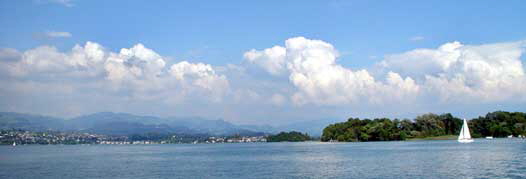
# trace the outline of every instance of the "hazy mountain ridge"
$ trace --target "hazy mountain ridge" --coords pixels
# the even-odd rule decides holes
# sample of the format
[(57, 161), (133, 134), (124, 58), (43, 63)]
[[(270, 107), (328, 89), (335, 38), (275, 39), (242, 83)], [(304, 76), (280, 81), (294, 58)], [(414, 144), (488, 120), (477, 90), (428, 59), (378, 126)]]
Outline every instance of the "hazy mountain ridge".
[(339, 120), (327, 119), (297, 122), (281, 126), (261, 125), (236, 125), (222, 119), (211, 120), (200, 117), (168, 117), (164, 118), (152, 116), (144, 116), (125, 113), (101, 112), (80, 116), (69, 119), (65, 119), (39, 115), (9, 112), (0, 112), (0, 129), (13, 129), (11, 128), (34, 130), (53, 130), (76, 131), (81, 131), (113, 135), (126, 135), (140, 133), (147, 133), (151, 132), (164, 133), (204, 134), (217, 135), (254, 135), (275, 134), (284, 131), (299, 131), (314, 136), (320, 136), (324, 127), (335, 122), (340, 122)]
[(264, 135), (264, 132), (254, 131), (243, 128), (223, 120), (210, 120), (197, 117), (191, 117), (181, 118), (175, 117), (163, 118), (151, 116), (143, 116), (126, 113), (100, 112), (68, 119), (64, 119), (37, 115), (8, 112), (0, 112), (0, 129), (10, 129), (14, 128), (18, 129), (39, 130), (54, 130), (77, 131), (81, 131), (113, 135), (128, 135), (133, 134), (154, 132), (161, 133), (207, 134), (214, 135)]
[(175, 126), (179, 125), (187, 127), (201, 133), (209, 133), (217, 135), (232, 135), (239, 134), (262, 135), (266, 131), (251, 130), (243, 128), (239, 126), (223, 120), (222, 119), (212, 120), (205, 119), (198, 117), (188, 117), (184, 118), (174, 117), (170, 117), (164, 119), (167, 124)]
[(279, 132), (280, 131), (297, 131), (309, 134), (311, 136), (316, 137), (320, 137), (322, 133), (324, 128), (330, 124), (338, 122), (343, 122), (346, 120), (345, 119), (325, 118), (327, 119), (313, 120), (297, 122), (285, 125), (278, 127)]
[(63, 130), (65, 126), (63, 119), (52, 117), (40, 115), (28, 114), (9, 112), (0, 112), (0, 129), (8, 129), (15, 128), (19, 129), (38, 130), (46, 130), (50, 129), (59, 130)]

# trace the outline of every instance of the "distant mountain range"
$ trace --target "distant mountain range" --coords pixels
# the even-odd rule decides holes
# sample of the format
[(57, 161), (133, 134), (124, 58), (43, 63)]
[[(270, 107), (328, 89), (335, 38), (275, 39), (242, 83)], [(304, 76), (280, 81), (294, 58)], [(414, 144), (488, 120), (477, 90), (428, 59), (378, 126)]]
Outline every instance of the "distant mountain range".
[(332, 123), (340, 121), (327, 119), (323, 120), (301, 122), (275, 127), (268, 125), (236, 125), (220, 119), (216, 120), (210, 120), (198, 117), (171, 117), (163, 118), (152, 116), (142, 116), (125, 113), (102, 112), (85, 115), (69, 119), (65, 119), (46, 116), (8, 112), (0, 112), (0, 129), (22, 129), (38, 131), (47, 130), (74, 131), (86, 132), (110, 135), (122, 135), (141, 134), (153, 132), (160, 133), (201, 134), (205, 134), (219, 136), (244, 135), (251, 136), (277, 133), (281, 131), (289, 131), (293, 130), (307, 133), (312, 136), (320, 136), (324, 127)]
[(275, 134), (284, 131), (296, 131), (309, 134), (312, 137), (320, 137), (322, 133), (324, 128), (331, 124), (339, 122), (343, 122), (346, 120), (338, 119), (326, 118), (328, 119), (312, 120), (296, 122), (288, 124), (275, 127), (268, 125), (240, 125), (240, 127), (251, 130), (258, 131)]

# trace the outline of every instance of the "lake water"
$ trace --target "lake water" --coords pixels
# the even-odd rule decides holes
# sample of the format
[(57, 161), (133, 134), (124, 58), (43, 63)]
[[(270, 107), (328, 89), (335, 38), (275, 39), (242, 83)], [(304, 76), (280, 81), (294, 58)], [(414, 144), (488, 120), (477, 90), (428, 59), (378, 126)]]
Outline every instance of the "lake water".
[(0, 146), (0, 178), (526, 178), (526, 140), (514, 139), (496, 139), (492, 140), (478, 139), (474, 143), (462, 144), (452, 141), (417, 141), (395, 142), (339, 143), (306, 142), (302, 143), (254, 143), (232, 144), (197, 144), (153, 145), (48, 145)]

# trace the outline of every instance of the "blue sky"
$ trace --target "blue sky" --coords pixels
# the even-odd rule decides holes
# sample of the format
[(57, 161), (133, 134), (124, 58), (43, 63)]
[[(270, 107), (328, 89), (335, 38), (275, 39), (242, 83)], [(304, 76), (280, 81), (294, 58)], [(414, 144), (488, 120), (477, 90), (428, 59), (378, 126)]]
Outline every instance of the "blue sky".
[[(282, 122), (286, 118), (303, 118), (302, 113), (311, 109), (322, 109), (328, 112), (317, 115), (309, 115), (313, 118), (322, 118), (326, 116), (344, 117), (349, 115), (348, 109), (360, 109), (352, 113), (363, 116), (375, 116), (390, 115), (408, 117), (425, 112), (442, 112), (463, 104), (446, 100), (440, 105), (432, 105), (414, 112), (410, 105), (400, 112), (393, 112), (385, 107), (372, 104), (368, 107), (358, 106), (348, 97), (350, 101), (324, 101), (314, 100), (312, 95), (330, 93), (324, 89), (312, 94), (313, 89), (303, 89), (299, 82), (289, 79), (298, 71), (293, 69), (280, 75), (268, 75), (269, 69), (264, 60), (273, 61), (271, 57), (248, 59), (243, 55), (252, 49), (259, 51), (278, 45), (284, 47), (288, 52), (293, 50), (285, 45), (285, 40), (305, 36), (307, 46), (317, 46), (316, 39), (332, 45), (338, 53), (336, 65), (351, 70), (342, 72), (352, 74), (362, 69), (367, 70), (380, 85), (387, 84), (386, 72), (395, 70), (394, 65), (378, 70), (378, 65), (384, 61), (393, 64), (416, 56), (386, 57), (425, 48), (437, 50), (442, 45), (456, 41), (468, 46), (475, 46), (519, 42), (526, 40), (526, 2), (517, 0), (509, 1), (343, 1), (336, 0), (324, 1), (154, 1), (44, 0), (0, 0), (0, 48), (15, 49), (19, 54), (45, 45), (56, 47), (60, 53), (69, 54), (75, 44), (83, 46), (87, 41), (94, 42), (104, 47), (105, 51), (117, 53), (123, 48), (130, 48), (140, 43), (160, 56), (166, 64), (159, 73), (168, 73), (169, 67), (182, 61), (187, 61), (192, 65), (200, 63), (211, 66), (218, 80), (223, 75), (228, 83), (228, 94), (225, 98), (230, 98), (241, 91), (253, 91), (262, 98), (269, 98), (276, 95), (285, 97), (286, 101), (293, 101), (288, 97), (301, 93), (307, 102), (299, 106), (295, 101), (278, 107), (261, 106), (256, 102), (247, 106), (269, 110), (261, 114), (246, 114), (235, 109), (245, 105), (230, 101), (210, 103), (206, 100), (178, 102), (174, 105), (159, 104), (163, 109), (149, 110), (143, 108), (146, 104), (153, 105), (158, 103), (137, 101), (137, 96), (146, 97), (136, 90), (144, 88), (135, 86), (117, 87), (122, 97), (135, 102), (139, 113), (159, 115), (178, 115), (185, 112), (193, 113), (197, 104), (213, 104), (208, 109), (211, 113), (195, 110), (209, 117), (220, 117), (240, 123), (265, 123)], [(11, 97), (4, 97), (0, 109), (11, 111), (30, 111), (61, 116), (68, 116), (104, 110), (88, 103), (78, 104), (67, 99), (49, 98), (41, 93), (28, 93), (41, 99), (41, 103), (51, 100), (60, 103), (56, 108), (48, 107), (29, 102), (12, 105), (7, 103), (25, 98), (29, 95), (16, 90), (4, 89)], [(492, 99), (478, 106), (470, 107), (468, 114), (457, 110), (457, 115), (472, 116), (499, 109), (524, 109), (525, 101), (501, 100)], [(473, 95), (492, 96), (488, 93), (498, 89), (469, 80), (470, 74), (442, 69), (440, 73), (428, 73), (432, 76), (451, 75), (450, 82), (456, 74), (464, 74)], [(67, 81), (72, 78), (63, 74), (53, 75), (52, 79), (40, 80), (44, 75), (39, 73), (31, 77), (2, 76), (6, 85), (25, 82), (43, 83), (47, 81)], [(407, 75), (401, 67), (396, 67), (402, 79), (409, 77), (415, 80), (421, 91), (432, 87), (424, 86), (429, 81), (419, 81), (422, 77)], [(78, 84), (72, 84), (71, 99), (86, 99), (80, 92)], [(57, 111), (62, 105), (78, 105), (78, 109), (67, 112)], [(250, 71), (241, 75), (228, 68), (229, 64)], [(484, 78), (477, 76), (474, 80), (501, 81), (494, 76)], [(510, 53), (517, 49), (522, 53), (524, 45), (520, 44), (507, 49)], [(175, 114), (169, 110), (180, 105), (188, 106)], [(264, 94), (270, 90), (256, 87), (260, 84), (267, 84), (267, 88), (281, 89)], [(350, 81), (345, 81), (334, 88), (343, 86), (340, 91), (346, 91)], [(520, 63), (524, 64), (524, 55), (511, 55)], [(262, 121), (267, 113), (272, 113), (274, 120)], [(132, 112), (124, 107), (106, 109), (127, 112)], [(424, 97), (412, 105), (426, 103)], [(507, 73), (494, 72), (498, 75), (511, 76)], [(512, 98), (523, 97), (519, 91)], [(41, 59), (49, 57), (38, 53)], [(345, 93), (339, 96), (356, 96)], [(331, 84), (340, 82), (336, 78)], [(167, 91), (180, 87), (169, 87)], [(113, 94), (118, 92), (99, 92)], [(521, 72), (517, 78), (522, 79)]]
[[(226, 1), (161, 1), (153, 3), (149, 1), (71, 1), (73, 7), (66, 7), (60, 3), (26, 0), (17, 1), (3, 0), (0, 6), (0, 24), (3, 28), (0, 32), (0, 46), (25, 49), (44, 44), (51, 44), (63, 49), (68, 49), (75, 44), (93, 40), (115, 50), (138, 43), (142, 43), (164, 55), (185, 58), (189, 60), (201, 61), (216, 65), (239, 62), (243, 52), (251, 48), (261, 49), (271, 45), (279, 44), (285, 39), (297, 36), (303, 36), (315, 39), (322, 39), (331, 43), (344, 53), (342, 63), (349, 66), (366, 66), (373, 63), (369, 56), (381, 57), (386, 54), (394, 53), (416, 48), (428, 48), (435, 47), (443, 43), (456, 40), (471, 44), (519, 40), (526, 38), (526, 12), (526, 4), (522, 1), (349, 1)], [(72, 38), (56, 40), (35, 40), (33, 35), (45, 31), (66, 31), (73, 34)], [(408, 39), (420, 36), (425, 39), (415, 42)]]

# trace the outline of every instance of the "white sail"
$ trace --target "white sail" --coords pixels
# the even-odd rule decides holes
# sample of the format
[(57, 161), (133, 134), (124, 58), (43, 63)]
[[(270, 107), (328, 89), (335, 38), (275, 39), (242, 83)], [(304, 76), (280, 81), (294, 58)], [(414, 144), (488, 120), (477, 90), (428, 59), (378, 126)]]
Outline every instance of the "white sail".
[(458, 140), (460, 140), (464, 138), (464, 134), (463, 136), (464, 132), (464, 126), (463, 124), (460, 132), (460, 133), (458, 137)]
[(464, 138), (467, 139), (471, 139), (470, 131), (466, 120), (464, 118), (463, 128), (465, 128), (464, 133)]
[(463, 123), (458, 139), (459, 142), (464, 143), (473, 142), (473, 138), (472, 140), (471, 137), (468, 125), (466, 119), (465, 120), (464, 118)]

